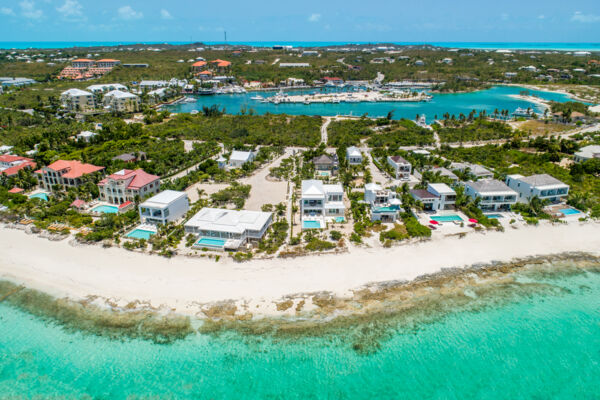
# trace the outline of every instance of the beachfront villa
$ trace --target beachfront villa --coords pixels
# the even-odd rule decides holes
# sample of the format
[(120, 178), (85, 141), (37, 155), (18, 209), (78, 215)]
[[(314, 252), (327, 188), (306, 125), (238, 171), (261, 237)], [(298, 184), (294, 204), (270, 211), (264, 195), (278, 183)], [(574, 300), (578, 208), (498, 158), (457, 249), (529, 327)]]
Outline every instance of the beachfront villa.
[(517, 203), (518, 193), (506, 185), (505, 183), (495, 179), (482, 179), (474, 182), (472, 181), (465, 183), (465, 194), (474, 200), (480, 197), (479, 208), (484, 211), (491, 211), (510, 210), (511, 206)]
[(113, 90), (104, 95), (103, 101), (105, 108), (118, 112), (135, 112), (139, 111), (140, 102), (140, 98), (132, 93), (126, 92), (119, 90)]
[(449, 186), (443, 183), (429, 183), (426, 189), (416, 189), (410, 190), (411, 196), (416, 200), (422, 203), (424, 211), (429, 211), (446, 210), (454, 208), (456, 200), (456, 192)]
[(346, 157), (349, 165), (358, 165), (362, 164), (363, 158), (361, 151), (356, 147), (355, 146), (351, 146), (346, 149)]
[(64, 160), (58, 160), (51, 164), (36, 171), (35, 171), (40, 187), (51, 191), (54, 185), (59, 185), (65, 189), (71, 187), (77, 187), (84, 183), (84, 176), (103, 171), (104, 167), (92, 165), (75, 160), (68, 161)]
[(400, 199), (396, 198), (396, 193), (387, 189), (383, 189), (379, 184), (373, 183), (367, 183), (365, 187), (364, 201), (370, 205), (371, 211), (371, 221), (393, 222), (398, 219), (400, 212), (402, 212)]
[(401, 156), (387, 156), (387, 162), (394, 170), (395, 175), (395, 179), (405, 180), (409, 180), (412, 168), (411, 164)]
[(239, 211), (235, 210), (211, 208), (203, 208), (183, 225), (186, 233), (197, 235), (198, 239), (194, 245), (194, 247), (224, 250), (236, 250), (244, 244), (250, 241), (259, 241), (265, 234), (272, 222), (272, 213), (268, 212), (251, 211), (243, 210)]
[(591, 145), (583, 147), (578, 151), (574, 154), (574, 158), (575, 162), (583, 162), (592, 159), (597, 158), (595, 159), (600, 159), (600, 145)]
[(514, 175), (508, 175), (506, 179), (506, 184), (518, 193), (518, 202), (525, 203), (529, 202), (533, 197), (537, 197), (541, 200), (546, 200), (552, 203), (560, 202), (568, 195), (569, 189), (568, 185), (553, 177), (547, 174), (534, 175), (527, 177), (516, 174)]
[(326, 176), (335, 175), (339, 167), (339, 163), (338, 158), (336, 154), (331, 155), (327, 154), (324, 154), (313, 158), (311, 161), (315, 167), (318, 176)]
[(151, 224), (165, 224), (169, 222), (175, 221), (184, 216), (189, 211), (189, 200), (187, 194), (184, 192), (169, 190), (165, 190), (148, 199), (139, 205), (139, 214), (141, 222)]
[(80, 111), (85, 112), (94, 110), (95, 106), (95, 101), (94, 94), (90, 92), (76, 88), (72, 88), (61, 93), (60, 99), (62, 107), (70, 111)]
[(479, 179), (493, 179), (493, 172), (478, 164), (466, 163), (457, 162), (453, 162), (450, 166), (451, 171), (457, 170), (461, 172), (468, 172), (476, 178)]
[(231, 168), (241, 168), (245, 163), (250, 162), (254, 160), (256, 155), (254, 152), (241, 151), (233, 150), (229, 158), (228, 166)]
[(141, 169), (133, 170), (123, 169), (102, 179), (98, 184), (100, 192), (100, 199), (112, 204), (122, 204), (129, 201), (135, 201), (136, 196), (143, 198), (147, 196), (158, 192), (160, 187), (160, 177), (155, 175), (149, 174)]
[(303, 221), (316, 221), (320, 223), (322, 229), (326, 220), (338, 221), (344, 218), (345, 214), (345, 206), (343, 202), (343, 196), (344, 192), (341, 184), (325, 184), (320, 180), (303, 180), (301, 186), (302, 193), (300, 202), (301, 210), (301, 214)]
[(18, 175), (18, 171), (28, 168), (32, 169), (36, 168), (36, 163), (30, 158), (7, 154), (3, 155), (0, 155), (0, 175), (4, 175), (9, 177)]

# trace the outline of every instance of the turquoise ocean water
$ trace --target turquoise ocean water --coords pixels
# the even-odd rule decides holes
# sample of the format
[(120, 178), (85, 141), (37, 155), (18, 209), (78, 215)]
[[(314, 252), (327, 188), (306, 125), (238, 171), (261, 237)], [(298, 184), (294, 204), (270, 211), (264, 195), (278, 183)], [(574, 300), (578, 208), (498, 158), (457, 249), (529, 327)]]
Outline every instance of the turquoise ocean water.
[[(196, 334), (171, 344), (160, 344), (139, 340), (112, 340), (87, 334), (66, 332), (60, 327), (24, 313), (4, 303), (0, 303), (0, 398), (21, 398), (110, 399), (165, 398), (174, 399), (555, 399), (597, 399), (600, 395), (600, 269), (593, 272), (570, 274), (545, 274), (517, 277), (520, 283), (543, 285), (545, 290), (511, 296), (514, 285), (506, 284), (481, 306), (471, 310), (451, 312), (425, 324), (406, 327), (401, 324), (394, 328), (375, 351), (358, 354), (344, 334), (307, 338), (279, 339), (244, 337), (230, 332), (217, 337)], [(378, 330), (377, 321), (365, 325), (347, 328), (349, 333), (354, 330)], [(498, 297), (512, 300), (497, 302)]]
[[(402, 42), (388, 41), (387, 43), (402, 45), (429, 45), (452, 48), (481, 49), (512, 49), (535, 50), (577, 50), (600, 51), (600, 43), (590, 42), (573, 43), (565, 42)], [(68, 41), (35, 41), (31, 42), (15, 41), (0, 41), (0, 48), (8, 49), (13, 48), (17, 49), (36, 48), (60, 48), (110, 46), (140, 44), (160, 44), (167, 43), (175, 45), (188, 44), (191, 42), (181, 41), (157, 42), (146, 42), (124, 41), (119, 42), (111, 41), (90, 41), (86, 42)], [(259, 47), (271, 47), (275, 45), (291, 45), (297, 47), (322, 47), (357, 44), (369, 44), (373, 42), (315, 41), (310, 42), (302, 41), (235, 41), (226, 43), (230, 45), (245, 45)], [(212, 45), (224, 44), (222, 42), (205, 42), (205, 44)]]
[[(413, 119), (418, 115), (425, 114), (428, 121), (432, 121), (436, 114), (441, 119), (444, 113), (454, 114), (458, 117), (460, 113), (467, 115), (473, 110), (491, 113), (496, 109), (500, 110), (507, 109), (512, 113), (517, 107), (526, 108), (530, 107), (538, 112), (543, 112), (542, 107), (530, 102), (512, 98), (510, 95), (516, 95), (526, 89), (514, 86), (496, 86), (489, 89), (474, 92), (450, 94), (434, 94), (431, 102), (399, 102), (393, 103), (379, 102), (310, 104), (282, 104), (262, 103), (250, 98), (258, 94), (263, 97), (275, 96), (277, 92), (267, 92), (239, 94), (196, 96), (196, 103), (182, 103), (166, 107), (171, 112), (189, 112), (193, 110), (201, 110), (203, 106), (210, 106), (214, 104), (224, 107), (228, 113), (237, 113), (243, 108), (254, 109), (257, 114), (272, 113), (284, 113), (292, 115), (349, 115), (360, 116), (367, 112), (370, 117), (386, 116), (389, 111), (394, 111), (394, 119), (404, 118)], [(562, 102), (569, 101), (569, 96), (559, 93), (528, 90), (531, 94), (543, 99)], [(316, 92), (318, 90), (291, 91), (292, 94)]]

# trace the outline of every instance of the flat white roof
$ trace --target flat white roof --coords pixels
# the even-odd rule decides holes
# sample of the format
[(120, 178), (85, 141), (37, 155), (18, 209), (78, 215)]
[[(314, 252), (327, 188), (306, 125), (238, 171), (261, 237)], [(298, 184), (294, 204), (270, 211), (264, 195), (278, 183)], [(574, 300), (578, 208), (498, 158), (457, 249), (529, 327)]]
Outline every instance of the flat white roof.
[(131, 93), (122, 91), (120, 90), (112, 90), (105, 95), (105, 98), (111, 97), (120, 98), (137, 98), (137, 96)]
[(455, 194), (456, 192), (450, 187), (447, 184), (443, 183), (429, 183), (428, 186), (432, 189), (438, 194), (442, 195), (443, 194)]
[(141, 207), (149, 207), (158, 208), (165, 207), (183, 197), (187, 197), (187, 194), (185, 192), (169, 190), (165, 190), (148, 199), (141, 204)]
[(188, 221), (184, 225), (203, 230), (225, 232), (242, 233), (247, 230), (260, 231), (271, 218), (272, 213), (255, 211), (241, 210), (242, 211), (213, 208), (203, 208)]

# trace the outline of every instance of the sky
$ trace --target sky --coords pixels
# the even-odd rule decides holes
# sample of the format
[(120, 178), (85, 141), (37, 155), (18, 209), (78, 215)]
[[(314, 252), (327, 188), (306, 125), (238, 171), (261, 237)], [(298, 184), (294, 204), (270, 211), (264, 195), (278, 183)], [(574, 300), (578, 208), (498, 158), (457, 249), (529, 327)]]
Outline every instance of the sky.
[(600, 0), (531, 0), (527, 1), (445, 0), (414, 1), (396, 0), (306, 0), (293, 2), (284, 0), (226, 1), (190, 0), (148, 0), (142, 1), (118, 0), (0, 0), (0, 41), (122, 41), (126, 42), (223, 41), (225, 31), (230, 42), (260, 41), (429, 42), (600, 42)]

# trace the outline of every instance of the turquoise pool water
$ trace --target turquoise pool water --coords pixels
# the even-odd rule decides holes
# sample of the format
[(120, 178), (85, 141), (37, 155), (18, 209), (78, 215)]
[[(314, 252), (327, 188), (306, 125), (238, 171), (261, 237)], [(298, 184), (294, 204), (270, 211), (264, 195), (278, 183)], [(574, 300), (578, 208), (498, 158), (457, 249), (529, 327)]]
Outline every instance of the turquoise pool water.
[(566, 216), (579, 214), (582, 212), (578, 210), (573, 208), (565, 208), (560, 210), (560, 212), (564, 214)]
[[(197, 334), (171, 344), (157, 344), (142, 340), (117, 340), (65, 330), (53, 323), (20, 311), (6, 302), (0, 303), (0, 398), (77, 399), (295, 399), (472, 399), (495, 400), (533, 399), (597, 399), (600, 370), (600, 331), (598, 303), (600, 296), (600, 273), (545, 276), (541, 278), (521, 277), (514, 283), (500, 285), (495, 293), (478, 307), (449, 313), (428, 323), (394, 327), (380, 339), (381, 345), (372, 352), (360, 353), (353, 349), (353, 335), (365, 335), (380, 328), (376, 323), (367, 327), (348, 327), (345, 333), (322, 337), (298, 337), (294, 339), (243, 336), (230, 331), (217, 336)], [(520, 283), (532, 290), (515, 297), (511, 290)], [(469, 293), (475, 298), (481, 293)]]
[(462, 221), (462, 219), (460, 216), (456, 215), (447, 215), (443, 216), (432, 216), (431, 219), (432, 220), (439, 222), (445, 222)]
[(504, 217), (500, 214), (486, 214), (485, 216), (489, 219), (500, 219)]
[(319, 221), (303, 221), (302, 224), (303, 229), (320, 229), (321, 227), (321, 225)]
[(345, 217), (336, 217), (335, 220), (336, 223), (344, 223), (345, 221)]
[(197, 241), (195, 245), (200, 247), (204, 246), (209, 247), (216, 247), (221, 248), (225, 245), (226, 241), (226, 240), (221, 239), (209, 238), (202, 238)]
[(399, 211), (401, 207), (397, 206), (387, 206), (385, 207), (379, 207), (374, 210), (374, 212), (388, 212)]
[(151, 236), (155, 234), (155, 232), (141, 229), (135, 229), (127, 234), (126, 236), (130, 238), (140, 239), (144, 239), (148, 240)]
[(110, 214), (114, 214), (118, 213), (118, 207), (116, 206), (104, 205), (100, 205), (91, 209), (92, 212), (103, 213)]
[(47, 193), (37, 193), (35, 194), (29, 195), (29, 198), (36, 198), (41, 199), (45, 201), (48, 201), (48, 197)]

